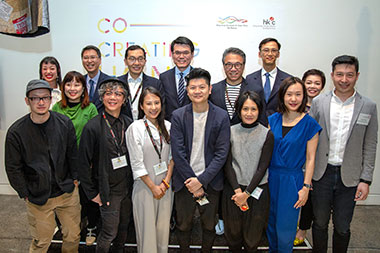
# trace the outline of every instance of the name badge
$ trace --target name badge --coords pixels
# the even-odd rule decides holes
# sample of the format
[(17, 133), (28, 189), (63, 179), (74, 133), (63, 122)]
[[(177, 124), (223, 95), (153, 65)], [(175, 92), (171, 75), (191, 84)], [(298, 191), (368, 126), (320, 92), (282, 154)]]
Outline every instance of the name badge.
[(201, 206), (205, 205), (210, 203), (209, 202), (207, 198), (206, 197), (205, 195), (204, 197), (203, 197), (200, 199), (196, 200), (200, 206)]
[(153, 166), (154, 170), (156, 176), (165, 172), (168, 170), (167, 167), (167, 165), (165, 161), (162, 162), (157, 164)]
[(357, 121), (357, 124), (362, 125), (366, 125), (366, 126), (368, 125), (371, 118), (371, 115), (370, 114), (360, 113)]
[(126, 156), (125, 155), (111, 159), (113, 168), (114, 170), (124, 167), (128, 165), (126, 158)]
[(256, 189), (251, 193), (251, 196), (258, 200), (259, 200), (260, 197), (262, 193), (263, 189), (259, 187), (254, 188)]

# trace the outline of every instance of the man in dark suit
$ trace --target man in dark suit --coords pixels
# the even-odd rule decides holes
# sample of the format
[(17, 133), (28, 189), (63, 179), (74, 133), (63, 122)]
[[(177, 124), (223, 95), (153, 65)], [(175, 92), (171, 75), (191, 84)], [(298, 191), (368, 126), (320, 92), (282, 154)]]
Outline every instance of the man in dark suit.
[(132, 45), (126, 49), (124, 62), (128, 68), (128, 72), (124, 75), (117, 77), (124, 82), (129, 86), (130, 96), (125, 110), (127, 115), (134, 120), (138, 119), (138, 105), (140, 96), (144, 88), (151, 86), (157, 89), (161, 94), (164, 98), (164, 91), (162, 87), (161, 82), (156, 78), (151, 77), (147, 75), (143, 72), (146, 62), (146, 52), (141, 46), (137, 45)]
[(224, 51), (222, 61), (224, 70), (226, 75), (226, 79), (212, 85), (212, 92), (209, 99), (212, 103), (227, 111), (229, 115), (230, 119), (230, 124), (233, 125), (241, 122), (241, 121), (234, 109), (236, 98), (237, 100), (238, 95), (247, 90), (252, 90), (253, 88), (246, 81), (242, 76), (244, 71), (246, 59), (246, 55), (242, 50), (238, 48), (230, 47)]
[(90, 100), (95, 105), (99, 112), (104, 110), (103, 104), (99, 97), (98, 91), (99, 89), (99, 85), (102, 81), (112, 78), (99, 70), (101, 62), (101, 53), (98, 47), (92, 45), (88, 45), (82, 49), (81, 55), (82, 63), (83, 67), (86, 69), (87, 73), (85, 76), (86, 81), (86, 85)]
[(258, 93), (262, 97), (263, 101), (265, 101), (264, 105), (265, 115), (263, 114), (264, 117), (260, 120), (264, 125), (268, 125), (267, 117), (277, 111), (278, 103), (278, 92), (280, 85), (284, 79), (291, 76), (287, 73), (282, 71), (276, 66), (276, 61), (278, 57), (279, 59), (281, 45), (276, 39), (272, 38), (266, 38), (260, 42), (259, 47), (259, 51), (258, 55), (262, 60), (263, 68), (251, 74), (247, 75), (246, 80), (248, 84), (252, 85), (254, 91)]
[(165, 118), (170, 121), (172, 112), (176, 109), (181, 107), (191, 102), (190, 101), (186, 93), (186, 87), (185, 76), (189, 73), (192, 68), (190, 65), (194, 55), (194, 46), (191, 40), (185, 37), (180, 36), (171, 43), (171, 51), (172, 57), (175, 67), (161, 74), (159, 78), (163, 86), (165, 93)]
[(216, 215), (218, 208), (220, 191), (223, 189), (223, 172), (222, 168), (224, 164), (229, 150), (230, 136), (230, 129), (228, 113), (224, 110), (212, 104), (208, 99), (212, 87), (210, 85), (210, 74), (205, 70), (198, 68), (194, 68), (186, 78), (187, 84), (186, 88), (191, 103), (174, 111), (172, 115), (171, 136), (172, 154), (175, 165), (173, 173), (173, 189), (175, 193), (175, 208), (177, 215), (177, 219), (178, 239), (182, 252), (190, 252), (190, 243), (193, 217), (197, 206), (199, 208), (202, 230), (202, 252), (211, 252), (212, 247), (215, 236)]

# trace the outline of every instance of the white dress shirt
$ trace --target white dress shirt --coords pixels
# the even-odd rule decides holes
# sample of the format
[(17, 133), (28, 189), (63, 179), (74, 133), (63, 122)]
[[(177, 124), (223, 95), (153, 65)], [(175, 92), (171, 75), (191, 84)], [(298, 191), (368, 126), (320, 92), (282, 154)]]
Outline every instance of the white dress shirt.
[[(142, 86), (139, 91), (139, 87), (142, 82), (143, 73), (141, 73), (139, 77), (135, 79), (133, 79), (130, 75), (129, 73), (128, 78), (128, 85), (130, 90), (131, 98), (131, 102), (130, 100), (131, 105), (133, 120), (137, 120), (138, 118), (138, 106), (139, 98), (141, 94), (142, 90)], [(136, 98), (134, 102), (132, 104), (132, 99), (136, 97)], [(136, 92), (138, 92), (137, 96), (136, 96)]]
[[(274, 83), (276, 79), (277, 74), (278, 70), (277, 72), (277, 67), (275, 67), (272, 71), (268, 72), (270, 74), (269, 78), (270, 82), (271, 92), (273, 89)], [(262, 84), (263, 88), (264, 88), (266, 80), (266, 75), (264, 74), (268, 73), (262, 68), (261, 73), (262, 80)]]

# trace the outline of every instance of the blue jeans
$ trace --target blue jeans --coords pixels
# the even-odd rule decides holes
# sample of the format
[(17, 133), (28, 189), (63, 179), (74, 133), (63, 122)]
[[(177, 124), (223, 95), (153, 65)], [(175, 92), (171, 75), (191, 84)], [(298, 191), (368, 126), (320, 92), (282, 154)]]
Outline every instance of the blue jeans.
[(346, 187), (341, 180), (341, 175), (340, 166), (335, 166), (328, 164), (324, 176), (318, 181), (313, 181), (313, 189), (312, 199), (314, 216), (314, 220), (312, 228), (313, 242), (313, 252), (327, 252), (328, 228), (331, 212), (332, 210), (332, 216), (334, 228), (333, 237), (333, 252), (346, 252), (347, 250), (350, 238), (350, 224), (352, 220), (354, 209), (356, 203), (354, 200), (357, 187)]

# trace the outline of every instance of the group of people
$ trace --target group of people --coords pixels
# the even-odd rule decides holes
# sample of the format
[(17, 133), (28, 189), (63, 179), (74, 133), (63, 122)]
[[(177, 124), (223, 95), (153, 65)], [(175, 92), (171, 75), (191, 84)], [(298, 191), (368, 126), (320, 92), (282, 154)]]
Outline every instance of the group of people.
[[(316, 69), (307, 70), (301, 79), (280, 70), (276, 64), (282, 46), (275, 38), (266, 38), (259, 43), (259, 57), (262, 61), (263, 68), (243, 78), (246, 56), (241, 49), (230, 47), (223, 52), (222, 61), (226, 79), (212, 85), (210, 72), (201, 68), (192, 68), (194, 46), (190, 39), (180, 36), (170, 44), (174, 67), (160, 75), (159, 80), (143, 73), (146, 62), (145, 49), (135, 44), (126, 49), (124, 61), (129, 71), (116, 79), (100, 72), (101, 54), (96, 46), (86, 46), (80, 55), (87, 75), (74, 71), (67, 72), (62, 81), (59, 62), (53, 57), (45, 57), (40, 63), (40, 78), (27, 83), (25, 101), (31, 112), (18, 120), (8, 129), (5, 148), (5, 165), (10, 184), (26, 202), (32, 241), (29, 252), (47, 252), (55, 229), (59, 223), (63, 237), (62, 252), (78, 252), (81, 224), (87, 228), (86, 244), (90, 245), (97, 241), (96, 252), (109, 252), (112, 244), (112, 252), (123, 252), (132, 212), (135, 227), (138, 252), (167, 252), (172, 212), (175, 219), (176, 233), (181, 252), (189, 252), (194, 214), (198, 208), (202, 230), (202, 252), (210, 252), (214, 243), (217, 218), (223, 219), (225, 236), (231, 252), (255, 252), (265, 232), (268, 238), (270, 252), (292, 252), (293, 244), (302, 242), (312, 222), (313, 252), (327, 252), (328, 223), (332, 212), (334, 228), (333, 252), (346, 252), (350, 237), (350, 226), (356, 201), (367, 199), (372, 178), (376, 154), (378, 125), (376, 104), (356, 91), (355, 86), (359, 76), (359, 64), (356, 57), (345, 55), (333, 59), (331, 77), (335, 89), (319, 95), (326, 82), (324, 73)], [(302, 208), (298, 233), (296, 225)]]

